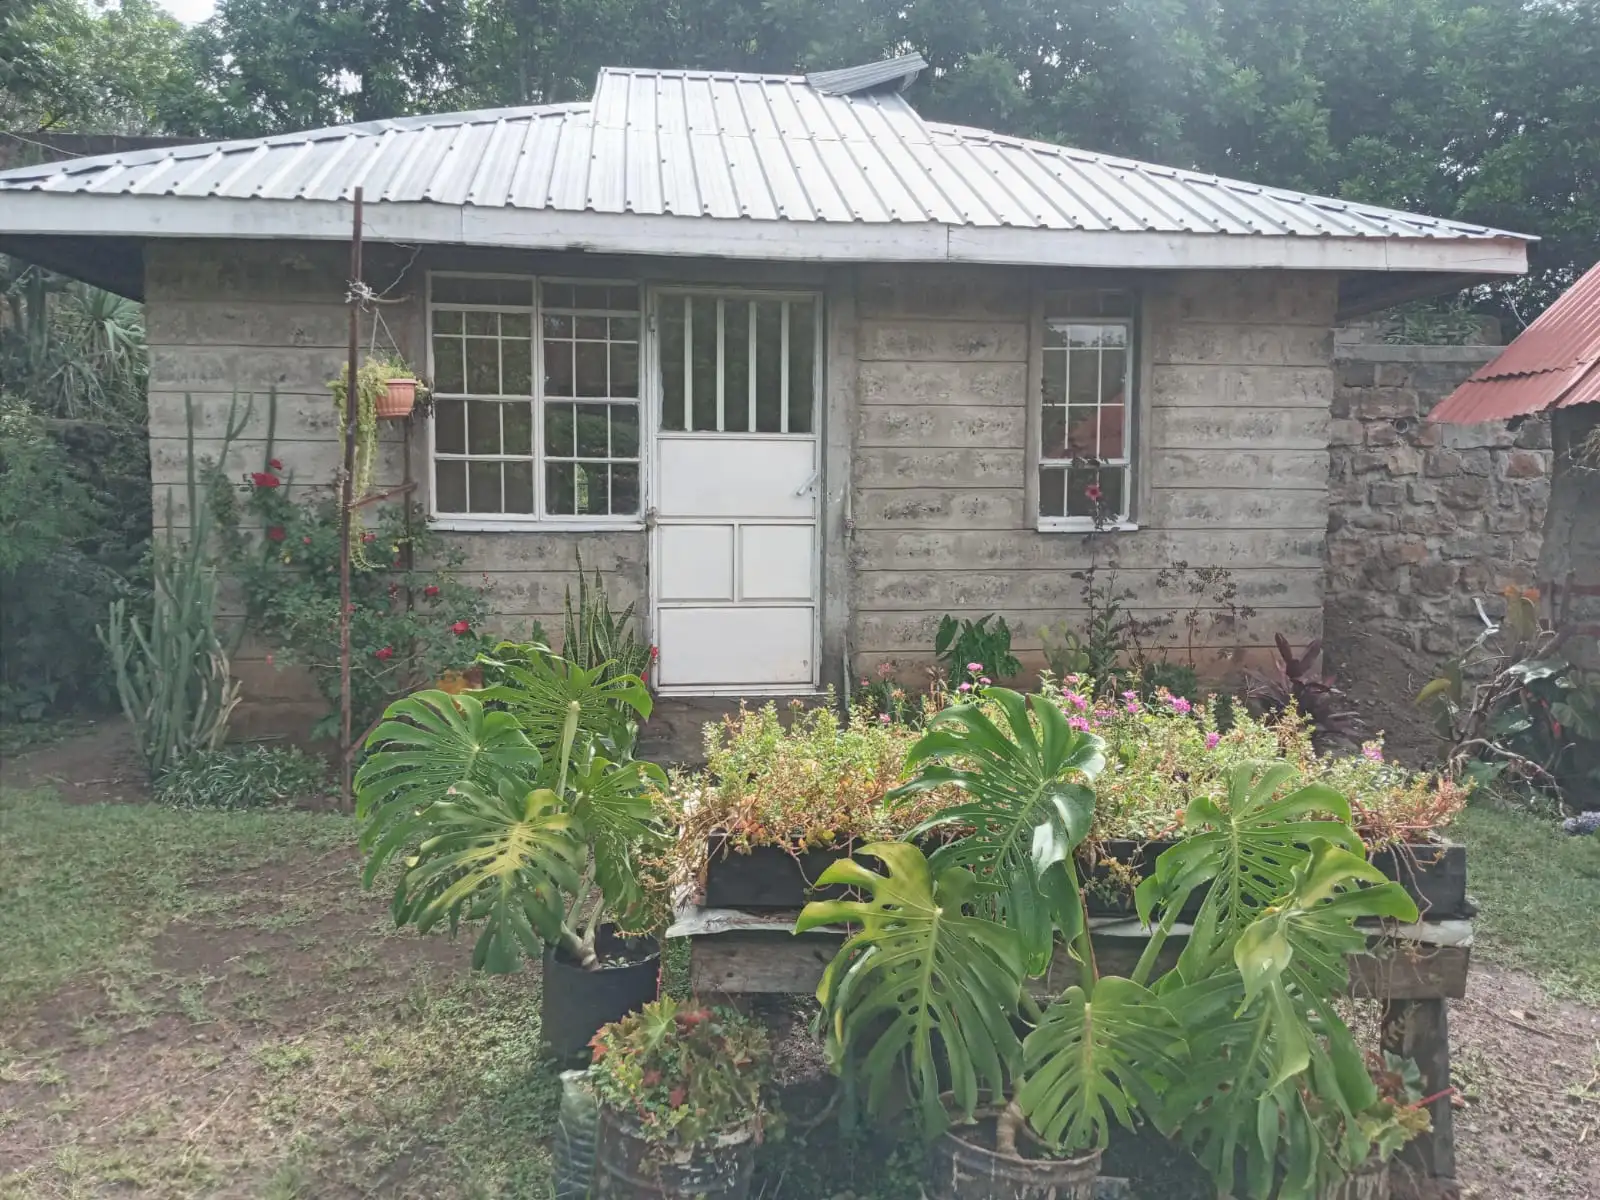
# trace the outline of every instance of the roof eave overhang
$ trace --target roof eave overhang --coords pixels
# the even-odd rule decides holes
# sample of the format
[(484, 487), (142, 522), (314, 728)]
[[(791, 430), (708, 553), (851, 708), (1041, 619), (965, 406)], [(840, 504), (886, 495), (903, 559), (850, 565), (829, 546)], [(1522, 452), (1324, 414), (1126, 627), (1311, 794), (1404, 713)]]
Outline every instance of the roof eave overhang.
[[(1417, 238), (1276, 236), (952, 226), (939, 223), (792, 222), (566, 211), (379, 201), (364, 207), (364, 237), (382, 241), (627, 254), (840, 262), (953, 262), (1149, 269), (1275, 268), (1348, 271), (1439, 271), (1480, 276), (1514, 276), (1527, 271), (1526, 242), (1512, 237)], [(0, 191), (0, 237), (50, 237), (349, 240), (354, 205), (348, 202)]]

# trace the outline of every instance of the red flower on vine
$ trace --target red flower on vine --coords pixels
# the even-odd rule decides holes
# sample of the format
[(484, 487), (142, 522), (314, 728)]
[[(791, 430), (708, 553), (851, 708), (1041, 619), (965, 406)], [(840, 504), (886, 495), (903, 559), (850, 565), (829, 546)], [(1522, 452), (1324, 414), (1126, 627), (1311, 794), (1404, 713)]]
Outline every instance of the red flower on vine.
[(270, 541), (277, 542), (282, 542), (285, 538), (285, 530), (280, 526), (273, 526), (266, 530), (266, 536)]
[(1092, 503), (1099, 503), (1103, 494), (1100, 486), (1097, 482), (1088, 484), (1084, 489), (1084, 493), (1087, 499)]
[(468, 621), (464, 620), (459, 620), (451, 626), (452, 633), (458, 636), (462, 636), (470, 632), (470, 625)]
[(268, 460), (267, 466), (274, 471), (281, 471), (283, 468), (283, 463), (274, 457), (273, 459)]
[(282, 481), (275, 475), (268, 472), (258, 472), (250, 474), (251, 483), (256, 487), (266, 489), (278, 488)]
[(382, 661), (386, 661), (394, 656), (394, 649), (390, 646), (386, 646), (374, 651), (374, 657)]
[(313, 539), (308, 535), (302, 537), (303, 544), (310, 545)]
[(424, 595), (430, 598), (437, 597), (441, 591), (437, 585), (428, 585), (424, 590)]
[(362, 534), (362, 541), (365, 543), (370, 543), (376, 540), (376, 533), (369, 531)]

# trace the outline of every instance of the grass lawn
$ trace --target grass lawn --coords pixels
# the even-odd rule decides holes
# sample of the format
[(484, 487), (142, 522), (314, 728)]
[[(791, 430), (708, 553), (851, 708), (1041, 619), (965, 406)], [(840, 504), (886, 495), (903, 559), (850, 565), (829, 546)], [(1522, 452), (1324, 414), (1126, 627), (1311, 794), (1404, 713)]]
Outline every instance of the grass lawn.
[(1481, 907), (1477, 928), (1478, 953), (1493, 961), (1523, 970), (1539, 978), (1552, 993), (1600, 1005), (1600, 836), (1572, 837), (1563, 834), (1557, 823), (1484, 803), (1473, 803), (1458, 818), (1451, 835), (1468, 846), (1468, 888)]

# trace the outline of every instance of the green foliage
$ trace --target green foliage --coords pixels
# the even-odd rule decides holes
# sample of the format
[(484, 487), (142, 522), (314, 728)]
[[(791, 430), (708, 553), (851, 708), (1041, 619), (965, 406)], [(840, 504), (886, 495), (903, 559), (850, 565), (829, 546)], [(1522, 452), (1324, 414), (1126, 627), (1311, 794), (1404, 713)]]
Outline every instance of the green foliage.
[(180, 808), (238, 810), (268, 806), (325, 795), (330, 785), (326, 764), (294, 747), (254, 745), (197, 752), (166, 770), (155, 783), (153, 793), (158, 802)]
[(572, 703), (580, 705), (581, 715), (580, 735), (598, 739), (613, 757), (630, 755), (638, 722), (648, 719), (653, 706), (651, 695), (637, 674), (617, 672), (614, 660), (606, 659), (588, 670), (537, 645), (503, 642), (479, 659), (486, 685), (477, 693), (482, 700), (501, 703), (536, 744), (555, 744)]
[(609, 1108), (634, 1119), (644, 1140), (682, 1150), (711, 1143), (717, 1136), (759, 1126), (764, 1112), (763, 1091), (769, 1081), (771, 1054), (765, 1027), (729, 1008), (691, 1008), (670, 997), (664, 997), (605, 1027), (593, 1039), (594, 1063), (588, 1075), (597, 1096)]
[[(368, 552), (358, 559), (352, 545), (350, 622), (353, 734), (358, 739), (392, 701), (419, 687), (431, 686), (470, 667), (490, 642), (482, 630), (489, 614), (485, 592), (462, 580), (460, 549), (441, 545), (419, 515), (386, 505), (359, 539)], [(293, 464), (269, 457), (262, 469), (247, 476), (241, 505), (239, 489), (213, 475), (211, 484), (229, 576), (239, 583), (252, 630), (287, 661), (307, 667), (329, 707), (315, 733), (330, 736), (337, 732), (340, 693), (339, 578), (339, 527), (337, 505), (330, 499), (299, 502), (294, 498)]]
[(878, 1117), (892, 1112), (903, 1093), (910, 1096), (918, 1124), (927, 1136), (936, 1136), (948, 1123), (939, 1071), (941, 1061), (948, 1067), (954, 1108), (970, 1120), (983, 1093), (1000, 1094), (1019, 1065), (1021, 1047), (1012, 1024), (1023, 974), (1022, 942), (1014, 930), (963, 912), (976, 898), (977, 882), (971, 872), (956, 865), (936, 872), (919, 849), (906, 843), (872, 843), (858, 852), (881, 860), (889, 873), (881, 876), (846, 858), (832, 864), (818, 882), (856, 887), (869, 894), (870, 901), (819, 901), (807, 905), (795, 925), (796, 932), (834, 923), (858, 926), (829, 964), (816, 993), (828, 1020), (828, 1060), (853, 1089), (858, 1076), (866, 1085), (865, 1111)]
[[(115, 670), (118, 695), (152, 781), (195, 754), (218, 749), (240, 696), (240, 683), (231, 676), (228, 649), (219, 631), (217, 607), (218, 573), (212, 559), (211, 544), (216, 525), (210, 491), (199, 484), (201, 468), (195, 457), (194, 404), (186, 398), (186, 486), (189, 526), (181, 534), (174, 525), (174, 493), (166, 493), (166, 534), (152, 545), (152, 608), (148, 625), (128, 610), (126, 600), (113, 600), (105, 628), (96, 630)], [(249, 406), (241, 412), (236, 401), (230, 408), (220, 451), (224, 458), (248, 421)]]
[(646, 676), (654, 656), (653, 648), (640, 643), (629, 626), (635, 606), (630, 602), (619, 615), (612, 612), (600, 573), (596, 570), (592, 584), (584, 576), (581, 555), (578, 560), (578, 594), (575, 606), (570, 586), (564, 596), (562, 656), (581, 668), (601, 670), (601, 678), (608, 680), (618, 676)]
[(936, 633), (935, 654), (937, 660), (945, 664), (948, 683), (952, 689), (968, 690), (979, 678), (1004, 679), (1016, 676), (1021, 670), (1021, 664), (1011, 652), (1011, 632), (1004, 618), (988, 614), (976, 620), (959, 620), (949, 615), (944, 616)]

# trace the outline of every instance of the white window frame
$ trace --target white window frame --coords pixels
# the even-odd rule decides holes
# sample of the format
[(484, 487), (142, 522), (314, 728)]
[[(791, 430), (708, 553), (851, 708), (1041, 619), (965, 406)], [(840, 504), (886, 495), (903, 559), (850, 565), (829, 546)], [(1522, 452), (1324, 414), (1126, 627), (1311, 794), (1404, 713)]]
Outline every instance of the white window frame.
[[(428, 270), (425, 309), (426, 374), (430, 382), (435, 380), (434, 347), (434, 312), (439, 311), (493, 311), (529, 314), (531, 322), (533, 454), (534, 514), (440, 512), (438, 502), (435, 421), (431, 412), (426, 426), (429, 525), (441, 531), (475, 532), (514, 531), (572, 532), (602, 530), (635, 531), (644, 530), (649, 450), (646, 355), (648, 311), (644, 286), (636, 279), (443, 270)], [(639, 416), (639, 512), (620, 516), (604, 515), (546, 514), (546, 485), (543, 305), (542, 289), (545, 283), (630, 288), (637, 293), (639, 384), (634, 398), (577, 398), (577, 403), (635, 403)], [(509, 280), (528, 284), (531, 306), (433, 301), (435, 278)], [(503, 400), (509, 397), (491, 397), (464, 393), (436, 393), (436, 398), (469, 400)], [(450, 459), (492, 461), (494, 456), (450, 455)], [(573, 402), (573, 397), (557, 397), (558, 402)]]
[(1129, 292), (1133, 308), (1131, 315), (1073, 316), (1049, 314), (1043, 296), (1036, 296), (1030, 326), (1033, 333), (1029, 367), (1027, 416), (1028, 442), (1026, 491), (1029, 513), (1038, 532), (1086, 533), (1097, 532), (1094, 518), (1086, 516), (1057, 516), (1043, 514), (1040, 478), (1042, 468), (1053, 466), (1071, 467), (1071, 460), (1047, 459), (1043, 456), (1043, 402), (1045, 335), (1051, 327), (1073, 325), (1119, 326), (1126, 330), (1124, 417), (1124, 460), (1113, 465), (1125, 471), (1124, 514), (1101, 525), (1099, 531), (1137, 531), (1140, 527), (1137, 520), (1140, 502), (1141, 473), (1140, 430), (1138, 418), (1141, 375), (1140, 307), (1138, 294)]

